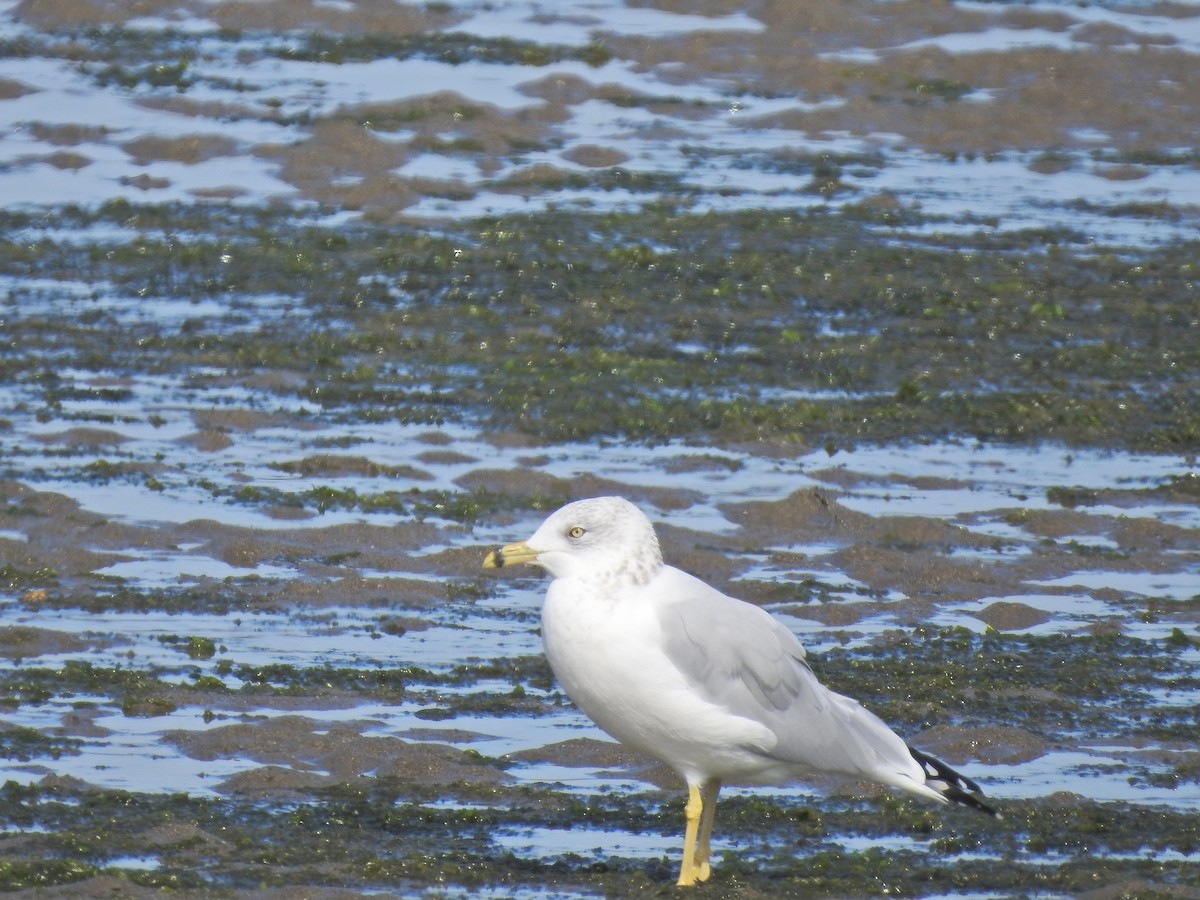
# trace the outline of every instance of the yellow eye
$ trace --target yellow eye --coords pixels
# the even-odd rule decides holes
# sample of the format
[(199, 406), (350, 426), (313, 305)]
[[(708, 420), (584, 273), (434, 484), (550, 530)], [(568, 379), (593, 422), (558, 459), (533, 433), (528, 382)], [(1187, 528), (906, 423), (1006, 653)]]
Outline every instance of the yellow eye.
[(568, 532), (569, 537), (576, 539), (581, 538), (585, 533), (585, 529), (580, 526), (573, 526)]

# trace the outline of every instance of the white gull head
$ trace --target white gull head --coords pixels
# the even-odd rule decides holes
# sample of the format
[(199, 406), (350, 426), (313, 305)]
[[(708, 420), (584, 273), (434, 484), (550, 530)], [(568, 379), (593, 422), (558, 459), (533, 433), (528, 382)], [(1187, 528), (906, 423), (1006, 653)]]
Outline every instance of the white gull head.
[(659, 543), (651, 522), (634, 504), (620, 497), (600, 497), (569, 503), (550, 515), (526, 542), (507, 546), (489, 556), (487, 565), (494, 567), (523, 562), (538, 565), (557, 578), (607, 582), (612, 586), (642, 584), (654, 577), (663, 565)]

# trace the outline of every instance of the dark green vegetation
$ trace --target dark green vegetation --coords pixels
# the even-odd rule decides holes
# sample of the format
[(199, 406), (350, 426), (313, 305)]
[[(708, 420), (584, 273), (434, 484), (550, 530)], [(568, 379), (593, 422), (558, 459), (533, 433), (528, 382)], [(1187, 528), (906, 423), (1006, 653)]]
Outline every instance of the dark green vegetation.
[[(599, 42), (580, 47), (553, 45), (507, 38), (488, 38), (453, 32), (400, 35), (330, 35), (315, 33), (293, 36), (285, 43), (277, 42), (277, 35), (265, 33), (247, 34), (227, 30), (220, 33), (220, 40), (236, 43), (258, 39), (262, 42), (260, 53), (285, 59), (337, 64), (384, 59), (426, 58), (457, 65), (469, 62), (479, 62), (540, 67), (566, 60), (577, 60), (594, 67), (604, 65), (613, 55)], [(89, 66), (98, 85), (129, 90), (142, 86), (173, 87), (182, 93), (198, 83), (188, 67), (212, 51), (212, 36), (169, 31), (156, 32), (112, 26), (89, 26), (0, 40), (0, 54), (7, 58), (61, 58)], [(221, 81), (211, 86), (239, 92), (254, 92), (255, 86), (238, 81)]]
[[(1065, 741), (1120, 742), (1133, 747), (1148, 742), (1188, 742), (1200, 726), (1200, 708), (1159, 702), (1160, 693), (1200, 691), (1200, 677), (1189, 640), (1146, 641), (1118, 635), (1068, 636), (974, 635), (962, 629), (919, 628), (899, 638), (852, 650), (830, 650), (812, 661), (816, 672), (833, 688), (854, 694), (902, 732), (911, 734), (942, 725), (969, 727), (998, 722)], [(7, 708), (42, 704), (53, 698), (72, 700), (106, 695), (125, 708), (153, 705), (220, 705), (239, 695), (262, 699), (288, 696), (373, 698), (393, 703), (409, 700), (447, 711), (447, 718), (468, 713), (536, 715), (549, 704), (527, 697), (523, 685), (549, 691), (554, 681), (541, 655), (462, 664), (442, 673), (415, 666), (248, 665), (235, 663), (216, 650), (204, 657), (192, 648), (214, 646), (209, 638), (166, 635), (159, 640), (177, 646), (194, 664), (171, 669), (106, 667), (75, 660), (53, 669), (29, 663), (0, 671), (0, 684)], [(48, 741), (42, 750), (25, 728), (0, 733), (5, 756), (23, 758), (59, 752), (57, 744), (70, 748), (72, 741)], [(497, 678), (512, 684), (513, 691), (471, 690)], [(987, 690), (980, 688), (980, 672), (986, 677)], [(380, 647), (381, 654), (394, 653), (394, 647)], [(1195, 781), (1197, 772), (1180, 776)]]
[[(1200, 689), (1200, 675), (1187, 645), (1176, 640), (1146, 641), (1118, 635), (1092, 637), (975, 635), (963, 629), (919, 628), (902, 638), (865, 650), (828, 652), (813, 664), (827, 683), (857, 697), (905, 734), (945, 723), (980, 725), (1001, 722), (1037, 733), (1093, 741), (1119, 738), (1132, 746), (1142, 742), (1189, 742), (1200, 727), (1200, 708), (1158, 704), (1155, 698), (1160, 691), (1195, 691)], [(1054, 720), (1054, 731), (1047, 729), (1047, 717)], [(1062, 704), (1050, 697), (1063, 696)]]
[[(437, 882), (453, 896), (489, 886), (515, 891), (537, 885), (554, 892), (588, 891), (607, 896), (671, 895), (669, 861), (613, 859), (598, 863), (585, 854), (533, 861), (496, 848), (491, 838), (498, 832), (579, 827), (674, 834), (683, 820), (676, 797), (663, 792), (577, 798), (547, 790), (465, 785), (424, 788), (387, 779), (371, 779), (308, 796), (282, 809), (237, 799), (204, 799), (83, 790), (71, 784), (28, 788), (6, 785), (0, 817), (5, 828), (33, 829), (21, 838), (29, 861), (0, 863), (0, 888), (61, 885), (107, 873), (129, 886), (217, 892), (287, 887), (315, 896), (338, 887), (391, 891)], [(1156, 896), (1135, 886), (1139, 877), (1167, 877), (1196, 885), (1186, 863), (1155, 860), (1154, 854), (1196, 848), (1200, 836), (1194, 816), (1119, 808), (1069, 797), (1008, 806), (1004, 821), (982, 825), (966, 813), (932, 813), (909, 802), (825, 800), (817, 803), (733, 798), (723, 802), (721, 827), (747, 849), (724, 855), (704, 897), (911, 896), (941, 891), (1073, 894), (1123, 877), (1133, 885), (1128, 896)], [(913, 849), (842, 851), (824, 837), (831, 832), (904, 845), (914, 840)], [(162, 861), (158, 869), (123, 868), (123, 859), (150, 854)], [(1059, 863), (1051, 867), (1024, 860), (1035, 841), (1039, 852), (1053, 851)], [(1173, 836), (1149, 848), (1143, 838), (1147, 829)]]
[[(268, 794), (201, 798), (92, 789), (66, 778), (24, 788), (10, 782), (0, 792), (0, 825), (8, 830), (0, 863), (0, 885), (7, 889), (65, 884), (106, 874), (134, 887), (230, 892), (276, 886), (312, 892), (339, 887), (407, 891), (436, 882), (464, 892), (483, 887), (589, 890), (620, 897), (653, 890), (671, 894), (672, 860), (597, 857), (591, 850), (535, 860), (503, 849), (495, 838), (532, 829), (588, 829), (676, 836), (682, 824), (680, 791), (662, 790), (585, 795), (466, 777), (433, 785), (395, 777), (361, 777), (322, 787), (289, 787), (284, 803)], [(836, 794), (818, 798), (731, 797), (722, 802), (719, 833), (739, 849), (725, 854), (704, 896), (913, 896), (940, 891), (1071, 894), (1103, 884), (1153, 879), (1155, 884), (1200, 887), (1200, 874), (1181, 857), (1200, 849), (1200, 824), (1195, 815), (1062, 793), (1036, 801), (1000, 801), (1003, 821), (885, 796), (862, 800)], [(1154, 706), (1148, 686), (1195, 690), (1196, 672), (1173, 644), (1120, 638), (976, 637), (958, 630), (921, 629), (892, 644), (823, 656), (823, 675), (837, 687), (842, 680), (909, 734), (943, 724), (1009, 721), (1053, 743), (1082, 735), (1102, 744), (1136, 744), (1140, 738), (1189, 740), (1198, 724), (1195, 710)], [(364, 692), (399, 702), (407, 681), (424, 691), (436, 682), (466, 686), (499, 674), (489, 666), (437, 676), (415, 670), (394, 677), (277, 667), (270, 673), (237, 672), (255, 698)], [(49, 690), (61, 697), (112, 692), (116, 700), (147, 690), (157, 675), (129, 676), (77, 666), (54, 672), (31, 670), (9, 676), (3, 692), (20, 703), (43, 703)], [(545, 678), (541, 660), (512, 660), (504, 674), (518, 684)], [(498, 709), (454, 709), (452, 696), (428, 695), (448, 728), (460, 712), (503, 713)], [(511, 764), (465, 752), (461, 762), (481, 773)], [(218, 711), (230, 693), (196, 685)], [(846, 839), (878, 844), (877, 849), (843, 850)], [(156, 860), (153, 868), (126, 868), (128, 858)], [(522, 715), (546, 701), (529, 702), (513, 691)], [(994, 689), (977, 690), (978, 672), (984, 672)], [(1195, 783), (1195, 769), (1170, 776)], [(1114, 695), (1138, 708), (1115, 709)], [(1153, 896), (1132, 887), (1129, 896)]]
[(392, 58), (403, 59), (413, 57), (436, 59), (455, 65), (470, 62), (483, 62), (518, 65), (541, 66), (565, 60), (578, 60), (594, 67), (601, 66), (612, 58), (612, 54), (601, 44), (593, 43), (584, 47), (572, 47), (503, 38), (482, 39), (475, 35), (451, 32), (436, 34), (420, 34), (398, 37), (305, 35), (299, 46), (295, 41), (271, 51), (282, 58), (337, 63)]
[[(551, 214), (431, 228), (365, 224), (329, 228), (293, 212), (116, 204), (37, 216), (3, 212), (0, 275), (12, 280), (0, 375), (30, 399), (14, 415), (71, 429), (71, 439), (35, 446), (0, 433), (0, 473), (33, 489), (11, 494), (6, 522), (29, 533), (64, 510), (36, 492), (39, 480), (66, 477), (88, 485), (134, 485), (154, 494), (186, 487), (217, 503), (301, 513), (386, 511), (415, 526), (427, 520), (493, 528), (508, 516), (562, 503), (566, 483), (550, 478), (389, 491), (322, 481), (343, 473), (421, 483), (420, 465), (382, 465), (349, 439), (327, 447), (307, 424), (395, 421), (505, 434), (532, 442), (690, 440), (720, 448), (756, 443), (801, 449), (959, 437), (1193, 453), (1200, 432), (1195, 245), (1099, 254), (1059, 232), (901, 240), (916, 218), (854, 207), (845, 213), (696, 215), (661, 206), (636, 216)], [(143, 720), (190, 709), (215, 729), (248, 729), (207, 755), (251, 760), (252, 786), (202, 797), (109, 791), (55, 776), (28, 788), (9, 783), (1, 804), (0, 885), (10, 889), (81, 885), (127, 892), (247, 894), (276, 887), (316, 896), (339, 887), (421, 894), (431, 889), (672, 894), (674, 858), (510, 852), (497, 836), (579, 827), (680, 837), (681, 792), (651, 789), (584, 795), (509, 781), (523, 763), (444, 743), (422, 778), (375, 774), (374, 763), (319, 778), (332, 737), (296, 726), (306, 742), (280, 763), (249, 709), (296, 703), (299, 710), (370, 702), (402, 706), (430, 727), (453, 729), (473, 716), (538, 718), (562, 708), (540, 655), (475, 661), (441, 673), (399, 662), (384, 642), (409, 640), (405, 624), (383, 615), (371, 627), (381, 649), (360, 665), (247, 664), (186, 621), (187, 612), (242, 614), (292, 600), (269, 578), (146, 591), (86, 573), (101, 560), (36, 559), (19, 545), (0, 582), (29, 612), (74, 609), (180, 613), (177, 632), (158, 638), (178, 664), (39, 664), (35, 633), (9, 632), (0, 686), (14, 715), (57, 701), (83, 719), (105, 711)], [(705, 896), (919, 896), (932, 893), (1073, 894), (1099, 886), (1128, 885), (1128, 896), (1153, 896), (1154, 889), (1200, 890), (1192, 855), (1200, 843), (1194, 814), (1119, 800), (1093, 801), (1083, 791), (1001, 803), (1003, 822), (881, 796), (730, 798), (722, 803), (718, 832), (739, 850), (720, 860)], [(814, 660), (823, 680), (864, 700), (908, 736), (946, 739), (956, 762), (987, 748), (1013, 764), (1085, 745), (1130, 748), (1119, 762), (1071, 772), (1071, 786), (1130, 782), (1182, 793), (1196, 790), (1196, 709), (1162, 698), (1198, 690), (1193, 627), (1156, 642), (1118, 634), (1031, 637), (907, 627)], [(295, 428), (318, 453), (270, 462), (281, 475), (317, 479), (298, 491), (264, 481), (217, 483), (122, 449), (122, 426), (161, 426), (134, 404), (141, 381), (158, 376), (188, 385), (254, 385), (226, 408), (195, 408), (196, 433), (216, 447), (266, 426)], [(30, 766), (71, 757), (89, 737), (21, 727), (0, 732), (0, 752)], [(331, 536), (320, 547), (280, 540), (261, 559), (335, 568), (356, 564), (369, 543)], [(436, 601), (467, 608), (501, 589), (478, 575), (473, 553), (469, 569), (437, 570)], [(1046, 497), (1067, 511), (1121, 501), (1121, 492), (1057, 486)], [(1194, 502), (1194, 479), (1181, 473), (1152, 490), (1163, 500)], [(1128, 557), (1138, 541), (1108, 547), (1066, 541), (1066, 553)], [(817, 583), (764, 587), (795, 603), (831, 592)], [(414, 603), (409, 587), (387, 586), (382, 600)], [(885, 538), (898, 553), (924, 546), (913, 536)], [(273, 767), (310, 778), (272, 785)], [(86, 387), (60, 369), (96, 373)], [(384, 740), (353, 731), (346, 743)]]
[[(22, 313), (5, 324), (8, 350), (0, 361), (3, 378), (39, 386), (46, 416), (56, 416), (73, 394), (54, 374), (59, 363), (120, 374), (175, 372), (214, 366), (242, 379), (282, 372), (271, 390), (301, 398), (315, 416), (477, 424), (551, 440), (596, 439), (739, 441), (759, 439), (831, 446), (953, 436), (1191, 452), (1200, 440), (1200, 304), (1194, 243), (1100, 255), (1057, 232), (899, 242), (892, 213), (695, 215), (663, 207), (631, 215), (548, 214), (427, 230), (404, 226), (323, 228), (289, 214), (199, 207), (141, 208), (115, 202), (93, 213), (69, 209), (46, 217), (5, 213), (0, 235), (0, 274), (20, 279), (71, 277), (144, 303), (183, 300), (226, 303), (228, 315), (160, 324), (81, 300), (75, 318), (40, 318), (36, 296), (13, 295)], [(80, 241), (57, 238), (58, 230), (112, 225), (134, 229), (126, 239)], [(249, 319), (254, 297), (288, 297), (288, 314)], [(371, 503), (370, 497), (312, 497), (312, 503)], [(113, 471), (98, 474), (147, 478), (154, 473)]]

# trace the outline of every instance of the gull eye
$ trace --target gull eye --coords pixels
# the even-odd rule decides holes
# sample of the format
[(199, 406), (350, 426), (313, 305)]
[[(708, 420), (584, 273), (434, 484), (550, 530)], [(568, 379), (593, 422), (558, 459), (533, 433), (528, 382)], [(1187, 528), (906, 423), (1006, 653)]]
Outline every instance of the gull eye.
[(586, 532), (584, 528), (580, 526), (573, 526), (568, 532), (568, 536), (574, 539), (580, 539)]

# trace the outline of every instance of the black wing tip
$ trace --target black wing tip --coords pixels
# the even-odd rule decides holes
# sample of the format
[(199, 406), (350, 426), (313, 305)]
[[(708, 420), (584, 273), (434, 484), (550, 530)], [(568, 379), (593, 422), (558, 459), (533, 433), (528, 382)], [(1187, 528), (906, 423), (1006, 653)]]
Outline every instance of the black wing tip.
[(984, 801), (983, 791), (975, 781), (959, 773), (943, 762), (910, 746), (909, 751), (913, 757), (922, 767), (926, 775), (927, 784), (940, 792), (949, 801), (963, 805), (998, 819), (1002, 818), (1000, 812)]
[(1004, 818), (998, 810), (981, 799), (982, 796), (959, 789), (952, 785), (943, 790), (943, 795), (952, 802), (960, 804), (976, 810), (999, 820)]

